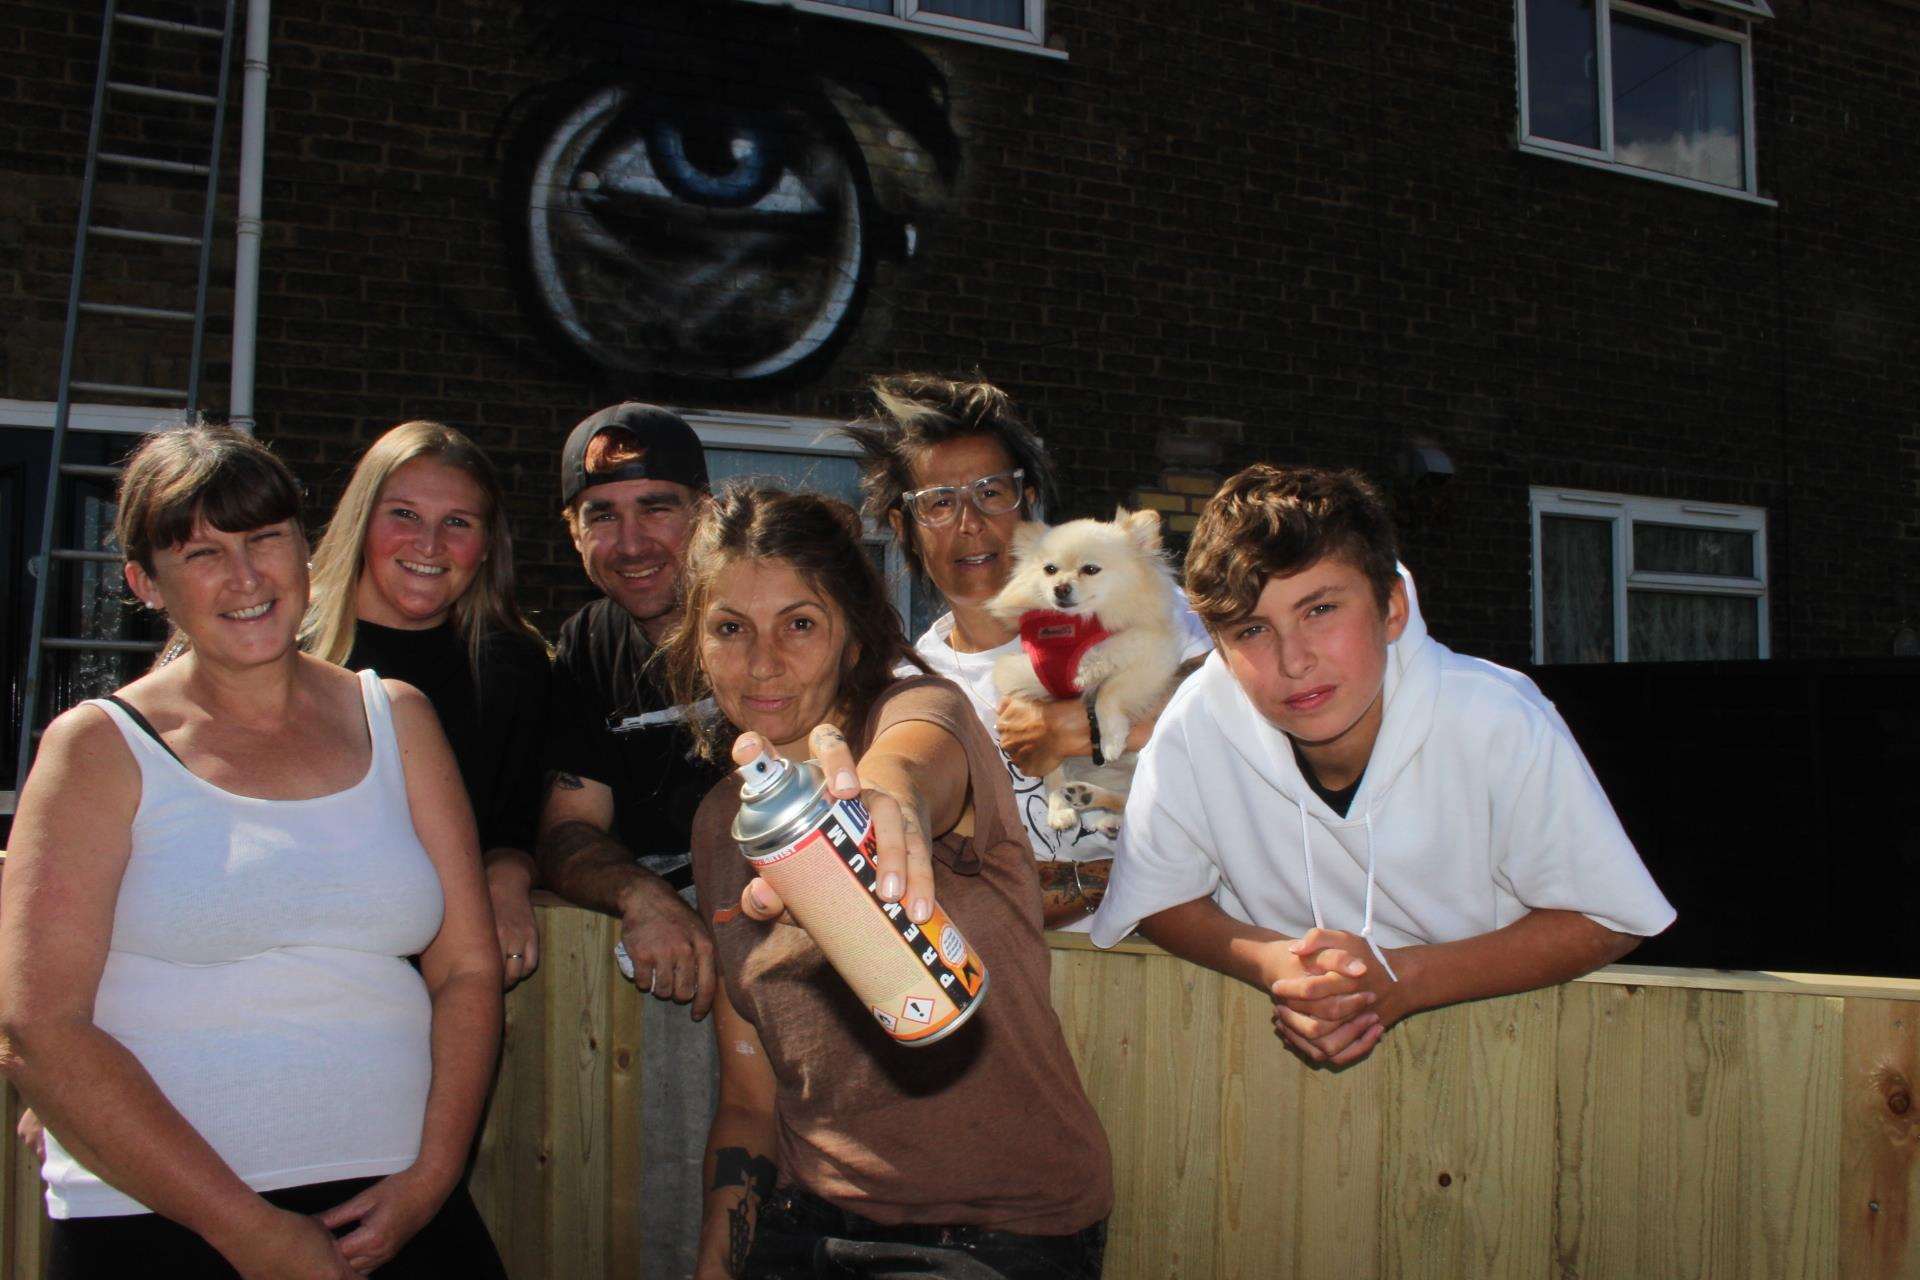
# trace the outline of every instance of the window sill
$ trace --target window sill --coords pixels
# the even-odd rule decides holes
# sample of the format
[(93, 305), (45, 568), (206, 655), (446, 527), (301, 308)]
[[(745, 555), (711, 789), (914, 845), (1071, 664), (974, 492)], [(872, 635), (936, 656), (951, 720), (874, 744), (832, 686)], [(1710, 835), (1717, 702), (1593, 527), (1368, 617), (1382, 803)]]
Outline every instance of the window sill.
[(904, 20), (895, 16), (854, 9), (818, 0), (743, 0), (748, 3), (789, 9), (830, 18), (886, 27), (901, 32), (936, 37), (1002, 49), (1056, 61), (1069, 61), (1067, 51), (1050, 47), (1024, 36), (1000, 36), (925, 22)]
[(1516, 148), (1522, 153), (1691, 190), (1769, 208), (1779, 208), (1778, 201), (1746, 191), (1630, 166), (1570, 152), (1528, 141), (1521, 141)]

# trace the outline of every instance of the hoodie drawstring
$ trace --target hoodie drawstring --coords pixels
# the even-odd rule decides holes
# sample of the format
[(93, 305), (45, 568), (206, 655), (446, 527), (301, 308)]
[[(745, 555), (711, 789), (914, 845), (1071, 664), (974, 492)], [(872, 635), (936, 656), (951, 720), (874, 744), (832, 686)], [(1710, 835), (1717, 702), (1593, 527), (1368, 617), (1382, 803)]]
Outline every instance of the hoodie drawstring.
[[(1397, 982), (1397, 975), (1372, 935), (1376, 860), (1373, 825), (1370, 810), (1364, 815), (1367, 835), (1367, 874), (1365, 890), (1363, 925), (1360, 934), (1390, 980)], [(1309, 904), (1316, 929), (1325, 927), (1315, 888), (1311, 847), (1311, 827), (1306, 807), (1303, 802), (1299, 807), (1304, 867)]]
[(1310, 907), (1315, 927), (1324, 928), (1324, 923), (1318, 902), (1314, 883), (1309, 820), (1305, 805), (1303, 802), (1299, 807), (1303, 853), (1305, 865), (1306, 884)]
[(1375, 853), (1374, 830), (1370, 809), (1365, 815), (1368, 854), (1362, 936), (1366, 940), (1372, 954), (1379, 962), (1391, 981), (1398, 982), (1397, 976), (1372, 936), (1375, 881)]

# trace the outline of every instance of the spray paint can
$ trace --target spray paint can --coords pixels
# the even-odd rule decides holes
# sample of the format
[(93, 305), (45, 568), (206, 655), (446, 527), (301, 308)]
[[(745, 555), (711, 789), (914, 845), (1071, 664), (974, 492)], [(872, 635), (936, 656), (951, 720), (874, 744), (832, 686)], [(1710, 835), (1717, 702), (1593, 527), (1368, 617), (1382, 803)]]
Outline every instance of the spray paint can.
[(835, 800), (828, 792), (823, 771), (812, 761), (794, 763), (764, 751), (738, 769), (742, 780), (741, 805), (731, 831), (745, 855), (888, 1034), (902, 1044), (919, 1047), (941, 1039), (963, 1024), (984, 999), (988, 980), (987, 968), (942, 909), (936, 908), (930, 920), (915, 925), (901, 903), (885, 903), (878, 897), (874, 834), (869, 815), (857, 799)]

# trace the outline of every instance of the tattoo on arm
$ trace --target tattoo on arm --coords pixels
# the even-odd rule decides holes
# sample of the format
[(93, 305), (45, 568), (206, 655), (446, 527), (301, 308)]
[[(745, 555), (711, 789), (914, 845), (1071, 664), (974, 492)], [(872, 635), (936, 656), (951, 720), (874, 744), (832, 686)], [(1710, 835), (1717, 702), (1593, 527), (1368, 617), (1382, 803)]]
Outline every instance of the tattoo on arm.
[(567, 771), (562, 770), (549, 773), (549, 787), (572, 791), (584, 790), (584, 784), (579, 776)]
[(745, 1188), (745, 1193), (735, 1205), (728, 1210), (728, 1272), (738, 1278), (745, 1274), (745, 1264), (752, 1245), (754, 1226), (759, 1203), (771, 1193), (777, 1176), (777, 1167), (766, 1156), (749, 1153), (745, 1148), (729, 1147), (716, 1151), (713, 1190), (737, 1186)]

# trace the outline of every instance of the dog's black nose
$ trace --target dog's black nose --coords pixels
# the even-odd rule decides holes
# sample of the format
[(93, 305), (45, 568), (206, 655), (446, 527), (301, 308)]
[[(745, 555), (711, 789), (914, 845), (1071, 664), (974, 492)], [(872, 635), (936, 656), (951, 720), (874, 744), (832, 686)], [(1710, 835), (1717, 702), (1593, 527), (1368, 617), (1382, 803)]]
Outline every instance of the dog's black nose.
[(1072, 585), (1068, 583), (1058, 583), (1053, 588), (1053, 595), (1058, 603), (1065, 604), (1071, 601), (1073, 593)]

